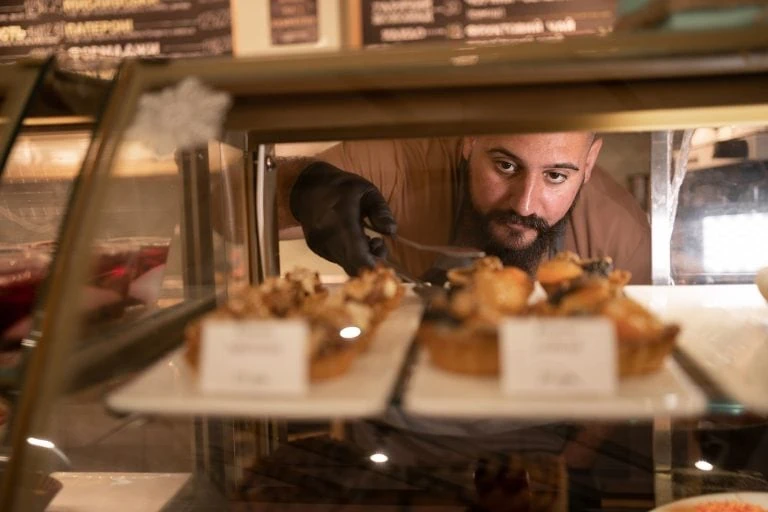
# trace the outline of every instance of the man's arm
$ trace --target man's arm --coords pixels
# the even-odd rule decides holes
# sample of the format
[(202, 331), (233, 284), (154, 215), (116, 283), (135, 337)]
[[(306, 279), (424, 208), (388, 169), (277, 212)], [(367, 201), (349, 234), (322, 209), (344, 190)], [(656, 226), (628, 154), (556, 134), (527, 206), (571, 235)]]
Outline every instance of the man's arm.
[[(378, 233), (393, 234), (396, 229), (395, 217), (380, 190), (381, 184), (396, 174), (395, 168), (386, 169), (387, 163), (394, 157), (390, 154), (376, 154), (376, 141), (359, 141), (339, 144), (320, 154), (314, 161), (308, 162), (303, 159), (284, 162), (278, 170), (282, 175), (279, 185), (278, 220), (280, 227), (284, 229), (299, 224), (309, 248), (318, 255), (341, 266), (349, 275), (356, 275), (362, 268), (375, 266), (378, 258), (386, 257), (387, 249), (382, 238), (366, 236), (363, 227), (363, 219), (368, 219)], [(367, 179), (375, 175), (380, 178), (376, 183)]]
[(278, 171), (277, 184), (277, 199), (278, 229), (282, 232), (290, 231), (292, 233), (300, 228), (299, 223), (290, 210), (290, 195), (300, 173), (310, 165), (318, 161), (316, 157), (296, 157), (292, 158), (278, 158), (276, 163)]

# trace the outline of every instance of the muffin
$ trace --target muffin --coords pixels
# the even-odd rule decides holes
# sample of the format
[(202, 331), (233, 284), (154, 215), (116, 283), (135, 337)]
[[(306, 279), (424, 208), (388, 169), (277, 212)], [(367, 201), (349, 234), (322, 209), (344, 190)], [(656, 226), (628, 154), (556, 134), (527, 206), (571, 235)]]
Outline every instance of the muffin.
[(214, 311), (190, 323), (185, 330), (185, 358), (194, 369), (199, 368), (202, 327), (206, 321), (230, 320), (288, 319), (293, 318), (305, 319), (309, 325), (308, 356), (310, 360), (309, 375), (311, 381), (329, 379), (346, 373), (361, 350), (371, 342), (373, 311), (367, 304), (346, 302), (341, 294), (333, 295), (321, 285), (317, 273), (298, 268), (281, 278), (270, 278), (257, 287), (248, 288), (232, 296), (230, 300)]
[(382, 265), (378, 265), (372, 269), (364, 269), (359, 276), (350, 279), (343, 285), (342, 293), (345, 300), (365, 305), (373, 309), (373, 320), (376, 325), (384, 320), (389, 313), (399, 306), (405, 291), (404, 287), (391, 268)]
[(469, 272), (453, 273), (452, 282), (457, 284), (434, 299), (428, 307), (416, 338), (427, 349), (432, 364), (447, 371), (472, 375), (499, 375), (499, 354), (498, 325), (505, 317), (517, 315), (526, 311), (528, 299), (533, 290), (533, 283), (525, 272), (514, 267), (499, 267), (490, 259), (485, 259), (485, 263), (478, 265)]
[(582, 259), (572, 252), (565, 251), (558, 254), (553, 258), (541, 264), (536, 272), (536, 279), (550, 298), (560, 294), (567, 293), (574, 289), (582, 286), (590, 280), (604, 280), (616, 288), (622, 287), (628, 283), (631, 278), (631, 273), (627, 271), (614, 269), (613, 260), (609, 257), (586, 259)]
[(658, 371), (674, 348), (679, 330), (677, 325), (664, 324), (644, 307), (626, 296), (623, 289), (631, 276), (628, 272), (614, 269), (610, 258), (582, 260), (571, 253), (561, 253), (549, 262), (542, 265), (537, 274), (549, 297), (530, 307), (530, 314), (543, 317), (600, 316), (610, 319), (616, 330), (619, 376), (624, 377), (649, 374)]

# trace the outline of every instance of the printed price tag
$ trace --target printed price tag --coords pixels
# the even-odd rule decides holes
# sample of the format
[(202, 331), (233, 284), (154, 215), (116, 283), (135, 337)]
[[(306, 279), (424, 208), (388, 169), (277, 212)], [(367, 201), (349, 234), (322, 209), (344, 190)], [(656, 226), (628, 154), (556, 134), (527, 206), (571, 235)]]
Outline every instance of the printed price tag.
[(500, 363), (502, 375), (502, 388), (505, 393), (519, 395), (610, 395), (616, 393), (618, 376), (615, 332), (610, 320), (599, 318), (576, 318), (558, 319), (508, 319), (500, 326)]
[(202, 393), (272, 394), (295, 395), (306, 393), (308, 386), (308, 327), (304, 322), (293, 320), (258, 320), (254, 321), (213, 321), (205, 323), (202, 334), (200, 384)]

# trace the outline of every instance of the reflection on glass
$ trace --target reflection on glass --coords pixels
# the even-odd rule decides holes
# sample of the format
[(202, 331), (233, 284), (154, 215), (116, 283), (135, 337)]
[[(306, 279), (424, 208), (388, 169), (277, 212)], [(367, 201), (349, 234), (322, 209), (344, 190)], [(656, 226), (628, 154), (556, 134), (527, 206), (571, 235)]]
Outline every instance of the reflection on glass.
[(758, 269), (768, 264), (768, 239), (753, 236), (757, 233), (763, 232), (768, 226), (768, 213), (746, 213), (742, 214), (718, 215), (705, 216), (702, 220), (703, 256), (703, 267), (706, 272), (715, 274), (728, 273), (753, 273)]
[[(120, 317), (128, 307), (153, 305), (159, 293), (169, 247), (170, 239), (136, 237), (123, 239), (105, 240), (99, 242), (93, 268), (93, 274), (85, 291), (85, 307), (91, 321), (113, 320)], [(31, 244), (0, 247), (0, 338), (3, 346), (17, 346), (31, 327), (31, 315), (39, 287), (47, 274), (48, 267), (54, 255), (55, 243), (50, 241)]]
[(671, 243), (673, 278), (679, 284), (734, 283), (753, 283), (757, 271), (768, 264), (768, 243), (763, 235), (768, 229), (768, 133), (761, 127), (728, 126), (716, 128), (700, 128), (695, 131), (688, 161), (688, 170), (680, 191), (677, 215)]

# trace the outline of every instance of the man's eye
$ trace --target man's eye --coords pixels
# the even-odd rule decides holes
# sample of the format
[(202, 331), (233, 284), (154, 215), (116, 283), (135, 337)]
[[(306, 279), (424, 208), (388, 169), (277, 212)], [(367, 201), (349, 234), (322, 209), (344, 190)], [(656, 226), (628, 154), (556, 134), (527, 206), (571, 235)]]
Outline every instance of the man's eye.
[(567, 175), (563, 173), (552, 171), (546, 172), (546, 176), (549, 182), (554, 184), (558, 184), (562, 183), (568, 179)]
[(516, 172), (518, 168), (514, 162), (499, 160), (495, 161), (495, 165), (498, 171), (505, 174), (512, 174)]

